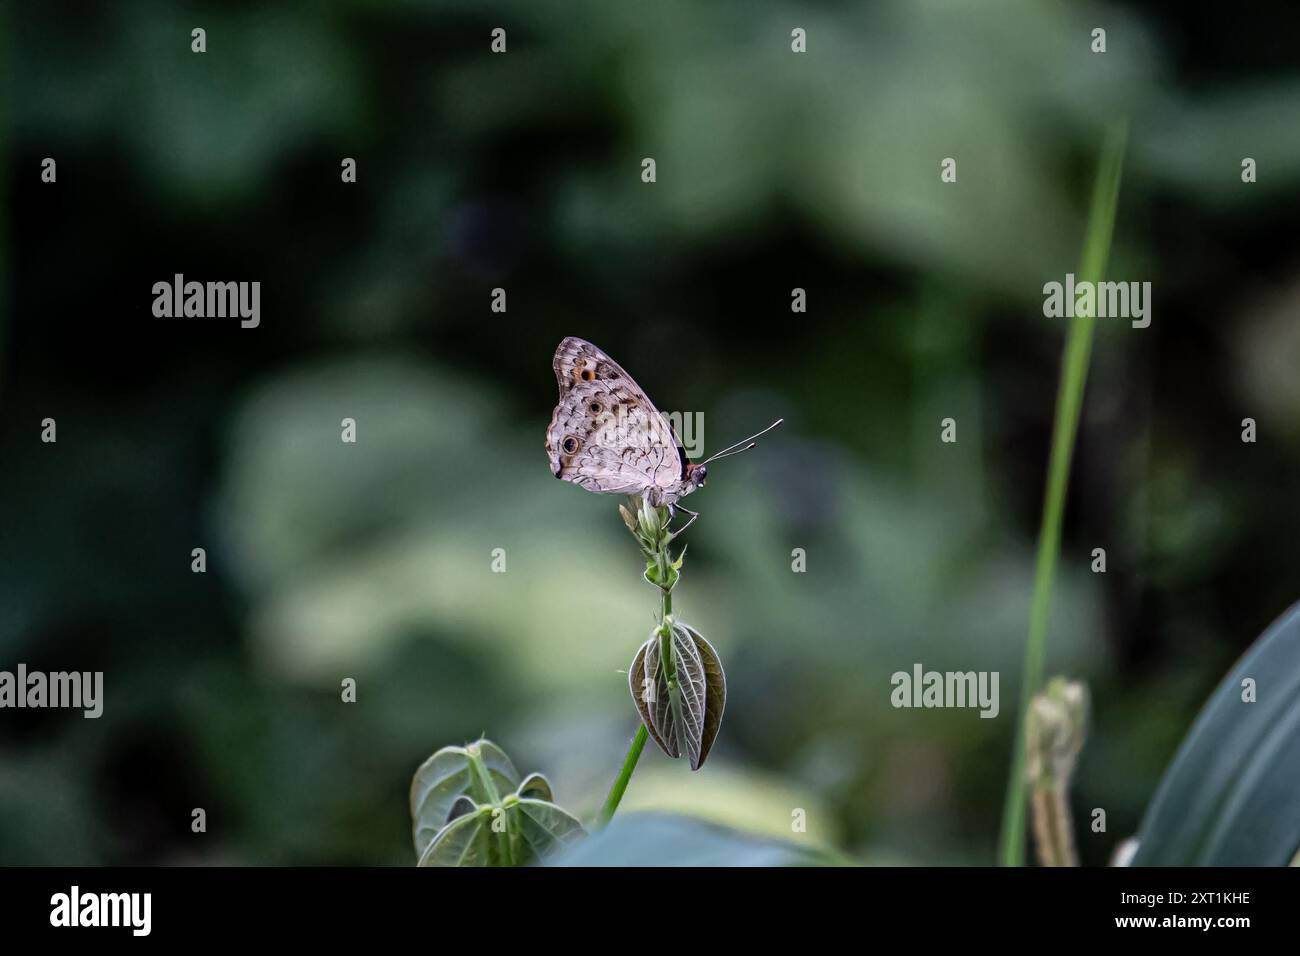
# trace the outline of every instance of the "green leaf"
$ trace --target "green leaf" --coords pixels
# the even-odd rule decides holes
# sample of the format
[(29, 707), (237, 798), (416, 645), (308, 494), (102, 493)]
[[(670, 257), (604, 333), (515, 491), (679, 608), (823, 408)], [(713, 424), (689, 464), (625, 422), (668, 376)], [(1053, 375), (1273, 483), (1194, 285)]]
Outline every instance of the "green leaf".
[(646, 813), (633, 813), (616, 818), (602, 831), (586, 839), (579, 845), (548, 860), (548, 865), (590, 867), (648, 866), (758, 867), (835, 865), (839, 861), (815, 850), (792, 843), (744, 834), (731, 829), (689, 817)]
[(440, 830), (421, 855), (417, 865), (423, 867), (500, 866), (491, 828), (493, 807), (480, 807), (473, 813), (459, 817)]
[(521, 798), (528, 797), (553, 802), (554, 798), (550, 784), (546, 777), (539, 773), (534, 773), (526, 777), (516, 790), (516, 794)]
[(507, 755), (491, 741), (483, 739), (463, 747), (446, 747), (436, 752), (415, 773), (411, 788), (411, 808), (418, 866), (517, 866), (530, 864), (585, 835), (580, 822), (554, 803), (552, 789), (544, 775), (533, 773), (522, 781)]
[[(463, 747), (451, 746), (440, 749), (425, 761), (413, 776), (410, 791), (410, 810), (412, 818), (412, 835), (417, 856), (422, 857), (433, 839), (447, 823), (454, 805), (463, 795), (472, 798), (475, 804), (497, 804), (502, 794), (513, 792), (520, 783), (519, 775), (507, 755), (491, 741), (484, 739)], [(481, 770), (475, 770), (476, 761)]]
[(726, 698), (725, 675), (715, 650), (695, 629), (673, 621), (670, 649), (674, 679), (670, 681), (660, 653), (660, 640), (657, 630), (637, 653), (629, 670), (629, 687), (641, 718), (654, 740), (669, 757), (679, 757), (684, 746), (692, 770), (698, 770), (706, 759), (718, 733)]
[(464, 815), (475, 812), (479, 809), (479, 805), (475, 803), (472, 799), (466, 796), (457, 797), (457, 799), (448, 813), (447, 820), (448, 823)]
[[(648, 687), (653, 687), (653, 694), (647, 703), (651, 720), (650, 729), (653, 737), (667, 755), (675, 759), (680, 756), (683, 737), (679, 732), (679, 722), (676, 715), (681, 712), (681, 688), (677, 681), (669, 679), (668, 672), (661, 658), (661, 639), (657, 636), (645, 645), (646, 652), (644, 663), (645, 674), (649, 679)], [(677, 667), (678, 655), (673, 652), (673, 666)]]
[(714, 648), (699, 632), (689, 625), (681, 624), (694, 644), (702, 664), (705, 683), (705, 700), (703, 720), (698, 744), (692, 758), (692, 770), (698, 770), (704, 763), (718, 734), (726, 702), (726, 681), (725, 672)]
[(678, 568), (671, 563), (665, 563), (661, 566), (658, 557), (652, 555), (646, 562), (647, 566), (644, 576), (647, 582), (664, 590), (671, 590), (679, 579), (680, 575)]
[[(1287, 866), (1300, 847), (1300, 707), (1300, 609), (1298, 603), (1274, 623), (1252, 646), (1211, 695), (1179, 749), (1156, 792), (1140, 828), (1133, 866)], [(1256, 701), (1243, 701), (1243, 679), (1254, 680)]]
[(665, 678), (659, 674), (648, 680), (645, 666), (648, 649), (657, 647), (658, 635), (654, 634), (637, 651), (629, 670), (629, 689), (643, 724), (656, 744), (670, 757), (676, 758), (679, 754), (675, 734), (663, 737), (657, 725), (654, 707), (662, 696), (666, 699), (669, 692)]
[(580, 822), (557, 805), (547, 801), (510, 795), (499, 805), (477, 807), (473, 812), (455, 819), (440, 830), (420, 858), (418, 866), (520, 866), (535, 863), (581, 839), (585, 834)]
[(512, 805), (508, 803), (506, 807), (508, 825), (516, 848), (515, 857), (516, 865), (525, 865), (541, 861), (552, 853), (570, 846), (585, 836), (585, 830), (577, 819), (552, 802), (524, 797)]

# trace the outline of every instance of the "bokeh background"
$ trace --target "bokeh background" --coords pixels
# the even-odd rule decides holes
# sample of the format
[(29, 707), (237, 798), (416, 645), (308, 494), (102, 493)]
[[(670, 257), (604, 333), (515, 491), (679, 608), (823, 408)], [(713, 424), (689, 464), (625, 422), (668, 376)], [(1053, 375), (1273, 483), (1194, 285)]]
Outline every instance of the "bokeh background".
[[(490, 2), (22, 4), (6, 13), (5, 305), (0, 350), (0, 668), (104, 670), (106, 713), (96, 722), (65, 711), (0, 712), (0, 864), (414, 863), (405, 793), (412, 770), (436, 747), (489, 735), (579, 814), (599, 806), (636, 724), (623, 675), (658, 603), (612, 500), (552, 479), (541, 444), (556, 392), (549, 359), (563, 335), (589, 337), (626, 366), (663, 410), (703, 413), (705, 447), (720, 448), (782, 414), (787, 426), (753, 453), (712, 468), (675, 607), (717, 646), (730, 676), (727, 714), (710, 764), (698, 775), (648, 749), (623, 807), (663, 807), (834, 847), (866, 863), (991, 863), (1005, 784), (1064, 321), (1043, 318), (1041, 285), (1076, 270), (1092, 172), (1105, 123), (1127, 116), (1130, 134), (1110, 276), (1154, 283), (1152, 327), (1101, 322), (1086, 399), (1050, 632), (1048, 670), (1088, 681), (1095, 717), (1073, 794), (1077, 817), (1106, 807), (1108, 833), (1079, 833), (1083, 861), (1098, 864), (1130, 833), (1200, 704), (1235, 657), (1300, 594), (1300, 254), (1300, 87), (1295, 8), (1281, 1), (1199, 20), (1180, 4), (1013, 3)], [(891, 709), (889, 675), (919, 662), (929, 669), (1001, 671), (1002, 715)], [(262, 281), (262, 324), (153, 319), (151, 285), (180, 272), (199, 280)], [(489, 54), (489, 32), (508, 30), (508, 55)], [(58, 159), (58, 185), (39, 182), (43, 157)], [(958, 443), (939, 443), (940, 419), (958, 420)], [(808, 54), (790, 53), (791, 28), (808, 30)], [(958, 159), (958, 183), (939, 183), (942, 158)], [(340, 183), (341, 158), (357, 159), (359, 183)], [(208, 573), (190, 573), (191, 548), (207, 548)], [(1108, 573), (1089, 573), (1092, 548), (1107, 548)], [(790, 834), (791, 808), (807, 810), (808, 834)], [(42, 418), (58, 420), (58, 444), (39, 442)], [(792, 288), (807, 289), (808, 314), (790, 314)], [(357, 444), (339, 442), (343, 417), (358, 420)], [(208, 833), (190, 833), (192, 808), (207, 809)], [(193, 27), (207, 29), (207, 54), (189, 52)], [(1259, 443), (1240, 442), (1245, 416), (1258, 420)], [(508, 313), (490, 312), (492, 288), (507, 289)], [(342, 678), (358, 680), (358, 702), (340, 702)], [(1245, 156), (1258, 161), (1258, 183), (1240, 182)], [(645, 156), (657, 159), (658, 183), (640, 182)], [(506, 549), (507, 573), (491, 573), (491, 549)], [(791, 549), (806, 549), (807, 573), (791, 573)], [(1089, 51), (1096, 26), (1107, 29), (1107, 53)]]

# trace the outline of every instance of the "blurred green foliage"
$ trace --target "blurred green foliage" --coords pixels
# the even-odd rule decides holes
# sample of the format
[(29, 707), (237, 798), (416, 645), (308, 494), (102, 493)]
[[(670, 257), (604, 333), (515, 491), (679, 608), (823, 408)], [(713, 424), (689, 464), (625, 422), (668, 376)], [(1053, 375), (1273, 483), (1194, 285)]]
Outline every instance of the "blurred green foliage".
[[(1295, 11), (1275, 3), (1224, 30), (1179, 21), (1176, 8), (1049, 2), (726, 3), (441, 3), (24, 5), (9, 12), (8, 259), (0, 391), (0, 665), (104, 670), (107, 704), (98, 722), (53, 712), (0, 715), (0, 863), (410, 863), (406, 784), (429, 752), (488, 734), (524, 765), (547, 773), (563, 806), (590, 818), (636, 726), (623, 674), (657, 607), (615, 507), (549, 476), (542, 441), (555, 395), (549, 356), (564, 334), (588, 337), (621, 361), (662, 409), (704, 412), (706, 448), (717, 448), (784, 414), (788, 424), (758, 451), (713, 468), (677, 601), (727, 660), (729, 705), (711, 762), (697, 775), (647, 750), (624, 806), (697, 812), (713, 821), (844, 850), (864, 862), (991, 862), (996, 835), (1064, 324), (1042, 318), (1041, 285), (1076, 268), (1093, 158), (1106, 119), (1128, 114), (1131, 145), (1110, 273), (1156, 285), (1152, 328), (1101, 324), (1085, 403), (1049, 636), (1049, 669), (1087, 681), (1095, 719), (1075, 780), (1077, 807), (1107, 807), (1109, 833), (1079, 836), (1084, 863), (1099, 863), (1131, 832), (1196, 709), (1236, 654), (1300, 593), (1295, 473), (1300, 462), (1300, 284), (1292, 241), (1300, 221), (1300, 73), (1288, 47)], [(264, 282), (261, 328), (153, 321), (149, 287), (174, 273)], [(1002, 714), (891, 709), (889, 674), (912, 666), (1002, 672)], [(58, 187), (39, 184), (40, 158), (58, 156)], [(958, 418), (958, 444), (938, 443), (940, 418)], [(494, 26), (508, 28), (509, 54), (488, 54)], [(44, 416), (59, 420), (58, 445), (37, 442)], [(791, 27), (808, 29), (809, 54), (789, 53)], [(1090, 28), (1109, 29), (1106, 55), (1088, 52)], [(359, 183), (339, 183), (341, 157), (358, 159)], [(1240, 183), (1240, 157), (1258, 159), (1259, 183)], [(189, 53), (191, 27), (208, 29), (208, 54)], [(808, 833), (789, 834), (791, 807), (808, 809)], [(1258, 419), (1260, 443), (1242, 446), (1239, 422)], [(788, 312), (794, 286), (808, 289), (808, 315)], [(1095, 546), (1108, 548), (1108, 574), (1087, 571)], [(488, 311), (494, 286), (508, 288), (509, 313)], [(358, 444), (339, 443), (342, 417), (358, 420)], [(641, 157), (657, 158), (658, 183), (640, 183)], [(208, 833), (190, 833), (191, 808), (208, 810)], [(938, 181), (945, 156), (958, 158), (958, 183)], [(188, 570), (196, 546), (208, 548), (208, 574)], [(343, 677), (359, 681), (356, 704), (339, 702)], [(791, 573), (791, 549), (807, 550), (808, 573)], [(494, 547), (506, 549), (508, 573), (490, 572)]]

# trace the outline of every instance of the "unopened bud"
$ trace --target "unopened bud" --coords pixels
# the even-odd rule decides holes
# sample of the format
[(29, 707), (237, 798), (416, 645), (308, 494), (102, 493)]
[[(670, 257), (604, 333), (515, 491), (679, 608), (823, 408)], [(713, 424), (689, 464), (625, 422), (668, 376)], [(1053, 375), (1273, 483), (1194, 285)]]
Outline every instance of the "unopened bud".
[(1048, 786), (1062, 789), (1067, 786), (1085, 739), (1088, 708), (1087, 691), (1082, 683), (1058, 677), (1052, 679), (1044, 690), (1033, 698), (1027, 715), (1026, 734), (1027, 741), (1026, 764), (1027, 780), (1033, 786)]

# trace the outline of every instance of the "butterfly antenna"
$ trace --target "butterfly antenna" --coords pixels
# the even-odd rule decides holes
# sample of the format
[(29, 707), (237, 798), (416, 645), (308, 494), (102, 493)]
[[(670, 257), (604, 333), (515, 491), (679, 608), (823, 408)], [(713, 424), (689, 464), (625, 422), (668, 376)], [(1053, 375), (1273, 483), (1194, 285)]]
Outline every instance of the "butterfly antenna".
[(783, 423), (783, 419), (778, 419), (765, 429), (718, 452), (699, 464), (704, 465), (717, 460), (745, 452), (756, 446), (756, 440), (774, 429)]

